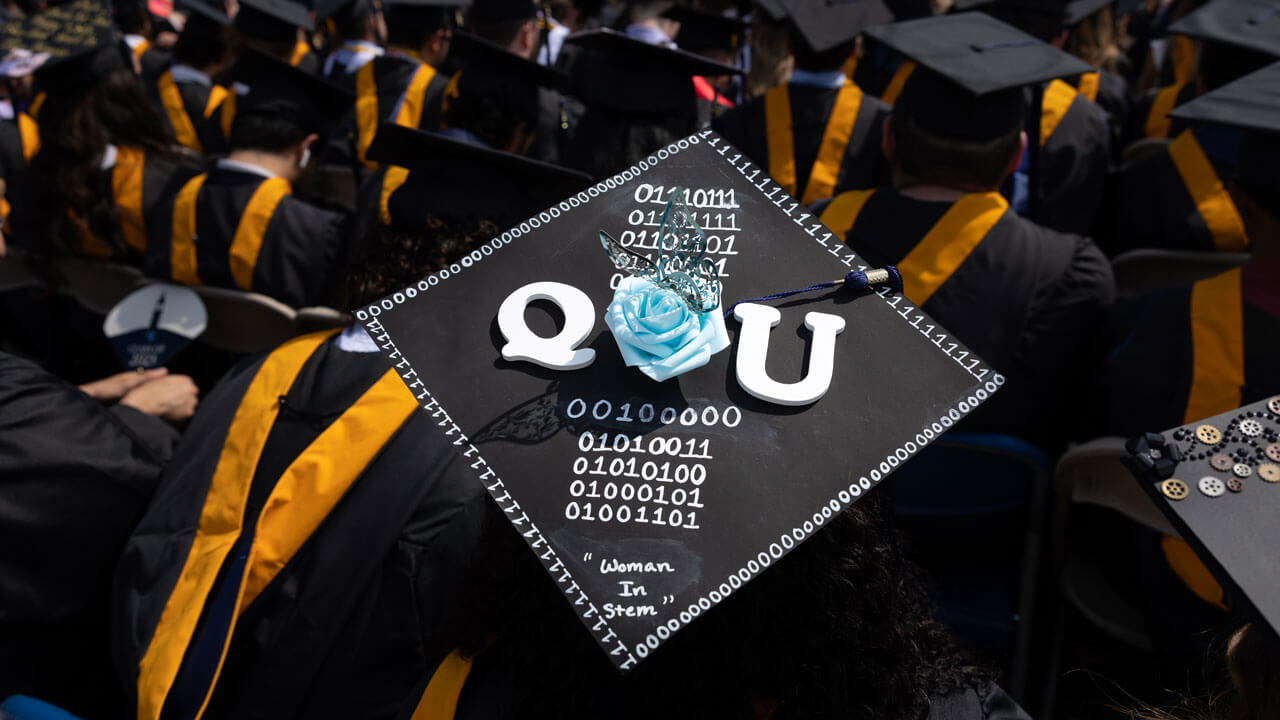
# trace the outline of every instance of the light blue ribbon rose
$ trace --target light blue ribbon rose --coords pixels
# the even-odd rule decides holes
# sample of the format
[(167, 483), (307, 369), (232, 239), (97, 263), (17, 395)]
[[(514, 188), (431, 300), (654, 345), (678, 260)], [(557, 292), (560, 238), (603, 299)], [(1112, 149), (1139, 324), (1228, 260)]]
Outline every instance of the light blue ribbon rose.
[(644, 374), (657, 381), (662, 381), (705, 365), (712, 355), (728, 347), (730, 342), (720, 309), (701, 313), (694, 311), (673, 292), (639, 277), (626, 277), (621, 280), (605, 316), (605, 321), (612, 333), (627, 366), (639, 368)]

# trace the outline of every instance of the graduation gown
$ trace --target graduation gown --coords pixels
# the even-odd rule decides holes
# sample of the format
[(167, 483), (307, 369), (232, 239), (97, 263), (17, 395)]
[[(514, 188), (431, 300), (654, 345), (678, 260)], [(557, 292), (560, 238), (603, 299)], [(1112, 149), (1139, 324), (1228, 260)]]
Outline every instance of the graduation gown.
[(348, 222), (347, 215), (315, 206), (292, 196), (289, 182), (241, 170), (219, 167), (189, 180), (155, 210), (145, 269), (148, 274), (183, 284), (238, 288), (268, 295), (294, 307), (334, 304), (342, 271)]
[(392, 51), (365, 64), (355, 74), (356, 103), (354, 116), (357, 160), (369, 168), (374, 164), (365, 162), (364, 155), (376, 132), (378, 125), (383, 122), (392, 122), (409, 127), (432, 131), (440, 130), (440, 109), (444, 91), (449, 82), (448, 76), (438, 72), (431, 66), (403, 53)]
[(1157, 152), (1137, 159), (1118, 170), (1109, 181), (1094, 236), (1107, 254), (1113, 256), (1135, 248), (1155, 248), (1182, 250), (1240, 252), (1249, 246), (1243, 222), (1222, 178), (1230, 173), (1218, 157), (1209, 154), (1199, 138), (1214, 131), (1208, 128), (1184, 131), (1166, 147)]
[(1101, 201), (1111, 153), (1111, 131), (1106, 111), (1064, 80), (1052, 80), (1041, 91), (1039, 112), (1034, 112), (1027, 125), (1029, 143), (1039, 143), (1039, 152), (1030, 165), (1029, 174), (1033, 194), (1025, 215), (1038, 225), (1060, 232), (1088, 235)]
[(232, 370), (202, 404), (144, 516), (125, 549), (115, 578), (116, 665), (143, 718), (191, 717), (210, 694), (203, 718), (375, 718), (391, 716), (450, 649), (439, 638), (456, 607), (453, 591), (480, 531), (486, 494), (456, 450), (379, 352), (347, 352), (323, 333), (297, 338)]
[(1168, 138), (1175, 137), (1188, 127), (1185, 121), (1167, 117), (1169, 111), (1195, 98), (1197, 94), (1195, 85), (1191, 83), (1179, 83), (1149, 90), (1134, 106), (1125, 133), (1126, 145), (1145, 138)]
[(964, 345), (1007, 378), (1006, 386), (966, 421), (966, 429), (1009, 433), (1051, 449), (1063, 441), (1076, 421), (1072, 413), (1073, 391), (1082, 386), (1081, 348), (1096, 318), (1114, 300), (1114, 283), (1108, 261), (1090, 240), (1045, 229), (1013, 213), (999, 193), (972, 193), (953, 203), (920, 201), (888, 189), (848, 192), (815, 207), (823, 223), (873, 266), (896, 265), (903, 275), (906, 299), (920, 307)]
[(174, 139), (181, 145), (200, 155), (219, 153), (226, 150), (225, 140), (215, 114), (228, 92), (225, 87), (211, 83), (207, 85), (195, 80), (175, 80), (171, 69), (165, 69), (148, 89)]
[(773, 88), (763, 96), (726, 111), (712, 122), (713, 129), (762, 167), (788, 192), (807, 204), (847, 190), (869, 188), (888, 180), (888, 165), (880, 150), (881, 126), (890, 109), (886, 104), (864, 93), (850, 80), (840, 89), (788, 83)]
[(125, 406), (106, 407), (32, 363), (0, 351), (0, 519), (0, 544), (10, 550), (0, 554), (0, 679), (0, 697), (22, 692), (50, 701), (83, 716), (109, 716), (121, 703), (110, 662), (110, 577), (121, 549), (146, 507), (162, 469), (177, 443), (178, 433), (162, 421)]
[(1067, 80), (1083, 96), (1103, 109), (1107, 115), (1111, 140), (1111, 151), (1113, 159), (1117, 159), (1125, 144), (1125, 133), (1131, 106), (1127, 81), (1119, 74), (1106, 70), (1093, 71)]

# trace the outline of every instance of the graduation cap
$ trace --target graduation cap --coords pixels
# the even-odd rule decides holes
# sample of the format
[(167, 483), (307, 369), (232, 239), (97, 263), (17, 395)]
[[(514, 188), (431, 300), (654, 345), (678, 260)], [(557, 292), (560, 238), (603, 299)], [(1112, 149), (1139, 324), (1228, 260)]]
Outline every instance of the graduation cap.
[(180, 11), (184, 13), (186, 20), (183, 29), (184, 34), (188, 32), (206, 35), (216, 36), (220, 34), (224, 28), (232, 22), (230, 17), (226, 13), (202, 0), (184, 0), (180, 5)]
[(733, 53), (742, 44), (748, 25), (740, 19), (696, 9), (683, 5), (674, 5), (662, 15), (681, 24), (675, 40), (677, 47), (694, 52), (717, 50)]
[(1114, 4), (1117, 0), (1072, 0), (1066, 4), (1066, 13), (1065, 22), (1068, 27), (1074, 27), (1090, 16), (1108, 6)]
[(591, 52), (591, 57), (579, 59), (575, 64), (576, 93), (585, 100), (597, 103), (616, 112), (658, 114), (693, 106), (694, 94), (690, 79), (695, 76), (717, 76), (742, 74), (740, 69), (686, 51), (653, 45), (611, 30), (602, 29), (570, 35), (564, 42)]
[(126, 369), (147, 369), (164, 365), (185, 346), (204, 332), (207, 326), (207, 314), (205, 306), (197, 294), (187, 287), (156, 282), (132, 292), (111, 309), (104, 321), (103, 330)]
[(473, 23), (486, 24), (531, 20), (537, 17), (537, 7), (533, 0), (474, 0), (468, 15), (468, 20)]
[(246, 47), (232, 70), (232, 79), (250, 87), (248, 92), (237, 97), (237, 116), (256, 113), (285, 115), (295, 120), (310, 132), (326, 135), (350, 108), (355, 97), (346, 90), (317, 76), (252, 47)]
[(772, 22), (777, 23), (781, 22), (786, 19), (787, 14), (786, 9), (781, 0), (753, 0), (753, 6), (757, 8), (765, 14)]
[(14, 41), (30, 49), (48, 53), (49, 57), (34, 73), (34, 80), (42, 91), (69, 96), (80, 94), (114, 72), (132, 68), (130, 53), (111, 24), (111, 19), (104, 7), (80, 0), (23, 20)]
[(1280, 58), (1280, 4), (1272, 0), (1214, 0), (1170, 25), (1167, 32), (1249, 49)]
[(885, 25), (867, 30), (867, 35), (916, 62), (917, 70), (910, 75), (895, 105), (895, 115), (909, 119), (922, 129), (937, 136), (965, 141), (990, 141), (1021, 128), (1030, 102), (1024, 89), (1054, 78), (1076, 75), (1093, 69), (1086, 63), (984, 13), (960, 13)]
[(465, 72), (476, 72), (516, 81), (531, 87), (538, 86), (556, 88), (563, 87), (569, 76), (563, 71), (540, 64), (519, 56), (503, 47), (465, 31), (460, 31), (453, 35), (450, 45), (450, 58), (461, 63)]
[(890, 22), (895, 18), (888, 6), (880, 0), (787, 0), (784, 4), (793, 29), (814, 52), (821, 53), (853, 40), (867, 27)]
[(1169, 116), (1185, 121), (1230, 126), (1246, 130), (1238, 157), (1235, 181), (1260, 205), (1280, 215), (1280, 182), (1275, 168), (1280, 167), (1280, 61), (1198, 97), (1174, 109)]
[(241, 0), (239, 9), (234, 20), (235, 27), (242, 34), (248, 37), (271, 42), (293, 42), (299, 28), (309, 32), (315, 30), (308, 7), (292, 0)]
[(583, 187), (591, 181), (589, 176), (560, 166), (452, 139), (436, 133), (430, 133), (389, 123), (380, 126), (367, 152), (369, 160), (410, 169), (409, 177), (388, 197), (387, 206), (393, 224), (414, 227), (427, 213), (462, 217), (473, 216), (504, 224), (526, 216)]
[(1126, 444), (1129, 454), (1122, 458), (1155, 503), (1234, 600), (1243, 602), (1247, 613), (1250, 609), (1274, 630), (1280, 630), (1280, 567), (1269, 539), (1280, 505), (1280, 396), (1161, 433), (1149, 433)]
[[(625, 672), (779, 560), (996, 391), (1003, 380), (899, 295), (840, 289), (736, 306), (725, 320), (720, 311), (732, 302), (842, 277), (856, 278), (865, 264), (755, 166), (710, 130), (663, 147), (640, 163), (528, 217), (463, 260), (355, 312), (437, 426), (516, 528), (612, 663)], [(619, 247), (658, 266), (705, 276), (715, 264), (723, 307), (702, 313), (686, 303), (673, 274), (637, 284), (652, 268)], [(564, 310), (563, 330), (531, 313), (526, 326), (525, 305), (546, 298)], [(660, 382), (648, 374), (677, 365), (688, 371)], [(603, 231), (617, 238), (613, 253), (602, 249)], [(707, 263), (691, 262), (700, 249)]]

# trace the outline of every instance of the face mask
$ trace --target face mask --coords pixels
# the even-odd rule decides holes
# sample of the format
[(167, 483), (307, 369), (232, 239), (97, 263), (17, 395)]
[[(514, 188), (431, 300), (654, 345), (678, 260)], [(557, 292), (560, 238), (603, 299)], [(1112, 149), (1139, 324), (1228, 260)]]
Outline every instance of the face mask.
[(311, 157), (311, 151), (309, 147), (303, 149), (302, 154), (298, 162), (298, 169), (305, 169), (308, 164)]

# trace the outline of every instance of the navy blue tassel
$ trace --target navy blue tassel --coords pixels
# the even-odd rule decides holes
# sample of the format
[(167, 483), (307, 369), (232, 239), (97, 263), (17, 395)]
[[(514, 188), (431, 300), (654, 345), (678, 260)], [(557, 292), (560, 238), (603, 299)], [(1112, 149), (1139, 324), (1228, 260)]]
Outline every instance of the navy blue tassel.
[(820, 283), (796, 290), (786, 291), (738, 301), (725, 310), (724, 318), (728, 319), (736, 306), (742, 303), (775, 300), (798, 294), (841, 286), (857, 291), (868, 289), (874, 286), (886, 286), (895, 292), (901, 292), (903, 288), (902, 278), (895, 266), (885, 266), (867, 271), (854, 270), (847, 273), (843, 279)]

